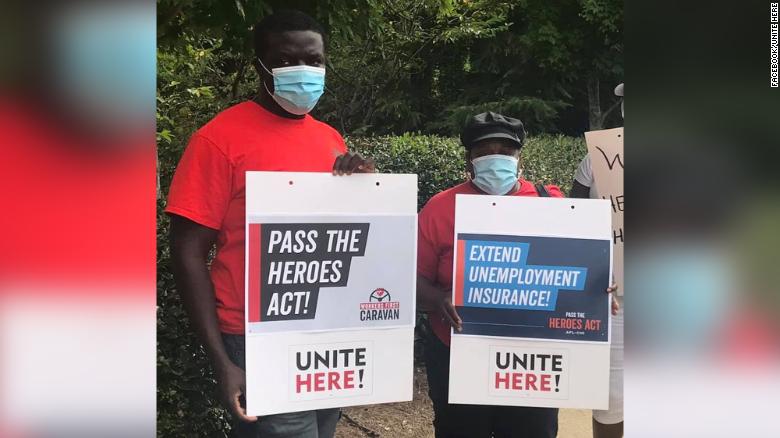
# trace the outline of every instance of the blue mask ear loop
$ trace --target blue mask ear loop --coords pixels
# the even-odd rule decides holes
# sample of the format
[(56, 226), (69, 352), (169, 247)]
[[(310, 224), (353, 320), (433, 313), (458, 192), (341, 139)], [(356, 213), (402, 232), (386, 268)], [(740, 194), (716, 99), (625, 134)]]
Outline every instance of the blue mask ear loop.
[[(274, 77), (273, 73), (269, 70), (267, 68), (259, 57), (256, 57), (256, 58), (265, 71), (272, 76), (272, 79)], [(266, 82), (261, 79), (261, 81), (263, 84), (265, 90), (272, 98), (274, 95), (274, 93), (270, 92), (267, 87)]]

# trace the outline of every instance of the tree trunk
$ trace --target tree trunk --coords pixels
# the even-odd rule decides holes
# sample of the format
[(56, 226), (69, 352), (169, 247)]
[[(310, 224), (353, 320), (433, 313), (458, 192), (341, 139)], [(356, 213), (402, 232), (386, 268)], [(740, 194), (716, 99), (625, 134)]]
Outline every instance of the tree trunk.
[(600, 102), (599, 78), (594, 75), (588, 77), (587, 85), (588, 99), (589, 126), (591, 131), (603, 129), (603, 120)]

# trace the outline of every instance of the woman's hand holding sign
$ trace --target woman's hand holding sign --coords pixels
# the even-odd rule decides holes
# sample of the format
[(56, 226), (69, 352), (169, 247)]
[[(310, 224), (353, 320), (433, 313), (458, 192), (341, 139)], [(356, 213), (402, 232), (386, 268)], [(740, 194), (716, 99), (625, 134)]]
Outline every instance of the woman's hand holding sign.
[(442, 320), (448, 322), (456, 331), (461, 332), (462, 330), (462, 321), (457, 312), (451, 300), (451, 289), (442, 294), (438, 306), (438, 311), (442, 316)]
[(442, 320), (447, 322), (458, 332), (462, 331), (462, 321), (455, 308), (452, 302), (452, 289), (443, 290), (425, 277), (418, 274), (417, 279), (418, 302), (421, 310), (432, 312), (438, 312), (441, 316)]

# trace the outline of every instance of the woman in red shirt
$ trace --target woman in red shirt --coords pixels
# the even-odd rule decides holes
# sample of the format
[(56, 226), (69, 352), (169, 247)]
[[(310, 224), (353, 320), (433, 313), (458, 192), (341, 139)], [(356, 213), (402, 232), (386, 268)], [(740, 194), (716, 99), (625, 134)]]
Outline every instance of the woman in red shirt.
[(483, 194), (513, 196), (541, 196), (564, 197), (557, 186), (537, 186), (519, 177), (518, 165), (525, 136), (523, 124), (519, 120), (490, 112), (472, 117), (460, 138), (466, 150), (467, 168), (471, 176), (471, 180), (439, 193), (429, 200), (418, 216), (418, 262), (417, 297), (419, 309), (428, 312), (433, 334), (428, 337), (425, 350), (429, 389), (435, 413), (434, 426), (437, 438), (525, 437), (532, 438), (556, 438), (558, 409), (542, 408), (448, 404), (450, 326), (460, 331), (461, 321), (451, 301), (453, 262), (455, 200), (456, 194)]

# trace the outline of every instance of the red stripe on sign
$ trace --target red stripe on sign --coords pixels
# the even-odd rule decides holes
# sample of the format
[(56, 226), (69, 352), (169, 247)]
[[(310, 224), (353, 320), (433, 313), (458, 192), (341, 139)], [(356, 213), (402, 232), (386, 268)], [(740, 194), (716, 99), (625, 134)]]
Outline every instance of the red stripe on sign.
[(463, 306), (463, 296), (464, 272), (465, 262), (464, 264), (465, 241), (459, 239), (457, 242), (456, 256), (455, 293), (455, 306)]
[(248, 240), (249, 250), (249, 256), (248, 265), (249, 269), (248, 282), (248, 322), (261, 322), (261, 284), (260, 280), (261, 260), (261, 224), (249, 224)]

